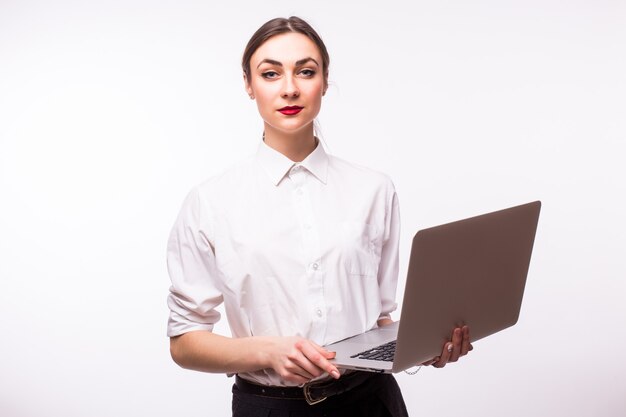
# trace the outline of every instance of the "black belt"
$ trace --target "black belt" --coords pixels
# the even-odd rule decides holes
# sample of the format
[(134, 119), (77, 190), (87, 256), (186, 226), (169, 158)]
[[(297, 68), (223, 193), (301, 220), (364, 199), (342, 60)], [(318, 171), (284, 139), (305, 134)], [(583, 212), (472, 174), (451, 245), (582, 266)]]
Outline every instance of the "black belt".
[(235, 383), (236, 387), (244, 393), (260, 396), (282, 399), (295, 399), (300, 400), (304, 399), (310, 405), (316, 404), (323, 401), (329, 397), (346, 392), (362, 384), (374, 375), (368, 372), (356, 371), (351, 373), (342, 375), (339, 379), (335, 379), (324, 381), (307, 383), (302, 387), (290, 387), (270, 386), (260, 385), (246, 380), (236, 375)]

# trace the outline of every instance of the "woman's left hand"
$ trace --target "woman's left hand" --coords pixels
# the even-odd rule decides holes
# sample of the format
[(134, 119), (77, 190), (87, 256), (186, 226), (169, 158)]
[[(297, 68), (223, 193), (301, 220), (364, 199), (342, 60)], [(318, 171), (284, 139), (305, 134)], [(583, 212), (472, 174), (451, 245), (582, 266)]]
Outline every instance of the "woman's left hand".
[(447, 363), (458, 361), (460, 357), (467, 355), (473, 348), (469, 340), (469, 326), (464, 326), (455, 328), (452, 333), (451, 342), (446, 342), (443, 347), (441, 355), (434, 358), (421, 364), (425, 366), (431, 365), (437, 368), (443, 368)]

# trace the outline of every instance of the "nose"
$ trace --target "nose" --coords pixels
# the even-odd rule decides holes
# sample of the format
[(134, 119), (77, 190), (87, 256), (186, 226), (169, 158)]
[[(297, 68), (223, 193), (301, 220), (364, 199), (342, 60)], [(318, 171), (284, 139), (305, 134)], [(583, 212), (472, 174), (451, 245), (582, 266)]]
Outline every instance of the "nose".
[(282, 95), (283, 98), (294, 97), (299, 97), (299, 91), (296, 80), (293, 76), (285, 76), (284, 79)]

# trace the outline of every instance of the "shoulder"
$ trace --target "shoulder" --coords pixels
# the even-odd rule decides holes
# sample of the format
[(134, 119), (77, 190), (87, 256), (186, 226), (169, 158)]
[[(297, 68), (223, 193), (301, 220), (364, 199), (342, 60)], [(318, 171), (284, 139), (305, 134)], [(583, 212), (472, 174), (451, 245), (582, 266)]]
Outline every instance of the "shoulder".
[(220, 205), (225, 203), (231, 199), (234, 191), (242, 189), (242, 186), (250, 182), (250, 178), (255, 178), (256, 174), (254, 161), (252, 157), (248, 157), (213, 175), (205, 179), (191, 187), (186, 196), (183, 203), (183, 211), (187, 211), (191, 214), (202, 217), (202, 213), (210, 213), (217, 209)]
[(387, 174), (382, 172), (359, 164), (353, 163), (333, 155), (328, 155), (329, 161), (329, 172), (338, 178), (366, 184), (370, 187), (377, 188), (392, 193), (396, 191), (392, 180)]
[(254, 171), (256, 166), (254, 162), (254, 158), (251, 156), (234, 164), (220, 172), (205, 179), (193, 187), (191, 192), (201, 197), (205, 197), (213, 195), (216, 193), (220, 194), (225, 191), (231, 190), (235, 187), (239, 186), (244, 182), (255, 175)]

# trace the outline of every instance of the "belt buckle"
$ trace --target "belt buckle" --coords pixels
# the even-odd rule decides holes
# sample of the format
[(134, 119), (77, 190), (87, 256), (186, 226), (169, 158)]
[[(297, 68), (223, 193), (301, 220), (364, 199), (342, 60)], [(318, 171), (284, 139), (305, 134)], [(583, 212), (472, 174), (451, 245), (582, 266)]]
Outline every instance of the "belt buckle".
[(309, 383), (308, 383), (303, 386), (303, 391), (306, 402), (310, 405), (314, 405), (319, 403), (327, 399), (328, 398), (324, 396), (318, 399), (313, 399), (310, 393), (310, 388), (311, 384)]

